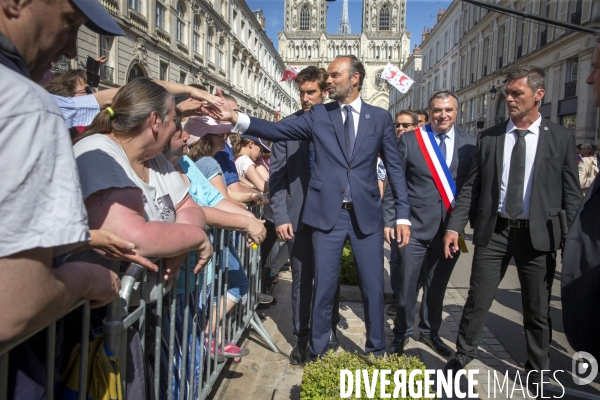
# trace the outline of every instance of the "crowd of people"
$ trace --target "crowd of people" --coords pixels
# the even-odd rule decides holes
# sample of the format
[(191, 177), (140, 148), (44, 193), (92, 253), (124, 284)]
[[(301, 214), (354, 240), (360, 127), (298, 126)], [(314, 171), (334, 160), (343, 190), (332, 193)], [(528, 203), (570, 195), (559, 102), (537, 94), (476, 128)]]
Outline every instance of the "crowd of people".
[[(0, 341), (5, 342), (29, 334), (63, 317), (79, 299), (88, 299), (97, 317), (119, 291), (124, 266), (134, 262), (149, 270), (145, 296), (150, 314), (157, 300), (171, 292), (181, 310), (187, 300), (213, 319), (202, 328), (213, 341), (201, 344), (218, 363), (232, 357), (237, 362), (249, 352), (212, 331), (235, 306), (248, 300), (249, 282), (235, 244), (244, 233), (248, 246), (260, 245), (263, 293), (256, 293), (259, 304), (276, 304), (268, 293), (288, 259), (292, 273), (292, 317), (295, 340), (289, 363), (302, 365), (338, 348), (340, 254), (347, 239), (352, 245), (364, 304), (367, 335), (364, 351), (375, 355), (402, 354), (413, 333), (414, 310), (422, 287), (418, 340), (449, 359), (448, 369), (459, 370), (476, 357), (486, 317), (510, 260), (514, 257), (521, 284), (529, 371), (548, 369), (552, 328), (549, 313), (557, 252), (564, 245), (563, 231), (574, 223), (580, 230), (567, 251), (583, 254), (587, 263), (568, 264), (581, 256), (565, 259), (567, 299), (572, 287), (594, 296), (584, 282), (598, 283), (597, 228), (588, 230), (590, 209), (597, 200), (598, 155), (592, 144), (575, 145), (574, 133), (541, 117), (538, 110), (544, 95), (544, 71), (533, 65), (520, 65), (507, 70), (505, 90), (509, 119), (473, 137), (456, 126), (459, 98), (446, 89), (431, 94), (426, 111), (402, 110), (392, 119), (388, 111), (365, 103), (360, 96), (366, 70), (355, 56), (338, 56), (326, 69), (308, 66), (296, 76), (302, 109), (278, 122), (269, 122), (241, 114), (235, 98), (220, 91), (210, 95), (204, 87), (138, 78), (119, 88), (95, 91), (87, 84), (84, 70), (72, 70), (48, 77), (49, 64), (61, 55), (75, 57), (77, 32), (82, 23), (103, 36), (124, 34), (100, 3), (93, 0), (35, 1), (35, 8), (18, 2), (0, 12), (0, 153), (6, 177), (0, 187), (0, 298), (6, 309), (0, 320)], [(444, 292), (465, 242), (461, 233), (471, 220), (475, 249), (470, 288), (459, 329), (455, 354), (439, 336)], [(34, 397), (45, 389), (44, 375), (29, 361), (40, 356), (30, 340), (14, 349), (9, 395), (14, 398)], [(383, 240), (391, 245), (390, 268), (394, 302), (386, 307), (383, 294)], [(574, 329), (576, 348), (598, 354), (598, 343)], [(227, 290), (220, 299), (213, 284), (217, 268), (227, 268)], [(388, 350), (385, 340), (385, 313), (394, 316), (394, 340)], [(215, 227), (232, 233), (213, 258)], [(596, 71), (600, 68), (600, 46), (587, 82), (597, 90)], [(142, 294), (135, 288), (130, 306), (138, 305)], [(187, 335), (177, 314), (177, 336)], [(205, 282), (206, 292), (194, 292), (197, 281)], [(249, 206), (262, 206), (260, 220)], [(163, 276), (158, 276), (158, 259), (164, 260)], [(284, 243), (271, 258), (270, 253), (277, 242)], [(575, 312), (568, 320), (572, 327), (578, 324)], [(596, 105), (600, 107), (600, 90), (595, 91)], [(185, 298), (187, 280), (191, 298)]]

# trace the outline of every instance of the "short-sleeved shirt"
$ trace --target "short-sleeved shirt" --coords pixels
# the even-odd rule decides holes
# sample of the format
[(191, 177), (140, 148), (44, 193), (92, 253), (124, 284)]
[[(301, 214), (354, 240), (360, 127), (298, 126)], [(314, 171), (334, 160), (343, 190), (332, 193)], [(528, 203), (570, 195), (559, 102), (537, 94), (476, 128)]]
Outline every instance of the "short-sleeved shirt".
[(385, 166), (382, 159), (378, 158), (377, 165), (377, 172), (378, 180), (385, 181), (387, 174)]
[(100, 107), (93, 93), (88, 95), (71, 97), (65, 97), (54, 95), (52, 96), (58, 105), (66, 122), (68, 128), (80, 126), (89, 126), (100, 111)]
[(244, 155), (240, 155), (235, 159), (235, 163), (238, 175), (243, 177), (246, 178), (246, 173), (249, 167), (251, 166), (255, 166), (255, 164), (248, 156)]
[(196, 165), (206, 178), (210, 181), (216, 176), (220, 175), (223, 180), (225, 187), (227, 187), (227, 183), (224, 176), (223, 177), (223, 172), (219, 164), (213, 157), (206, 156), (199, 159), (195, 162)]
[(225, 149), (218, 152), (213, 156), (214, 158), (219, 164), (223, 172), (223, 175), (225, 179), (226, 185), (229, 185), (236, 182), (239, 182), (239, 178), (236, 167), (234, 161), (233, 153), (231, 147), (225, 142)]
[[(132, 169), (126, 154), (116, 142), (102, 134), (95, 134), (81, 140), (73, 147), (77, 162), (84, 199), (99, 191), (112, 188), (127, 188), (132, 187), (140, 190), (143, 198), (144, 206), (144, 217), (146, 221), (175, 222), (175, 216), (176, 207), (185, 197), (188, 191), (187, 186), (180, 175), (162, 154), (148, 161), (149, 177), (149, 184), (144, 183)], [(93, 262), (103, 265), (119, 273), (120, 262), (101, 258), (93, 251), (88, 250), (73, 256), (74, 259)], [(152, 285), (146, 285), (147, 290), (146, 301), (154, 302), (159, 295), (155, 285), (157, 281), (156, 272), (148, 271), (148, 281)], [(131, 305), (135, 305), (139, 299), (139, 294), (136, 287), (130, 301)], [(164, 285), (163, 294), (169, 290), (173, 283), (171, 279)]]
[(0, 165), (2, 172), (0, 184), (0, 258), (35, 248), (54, 248), (54, 254), (58, 255), (77, 247), (89, 240), (89, 229), (70, 138), (58, 106), (49, 94), (37, 84), (0, 63)]

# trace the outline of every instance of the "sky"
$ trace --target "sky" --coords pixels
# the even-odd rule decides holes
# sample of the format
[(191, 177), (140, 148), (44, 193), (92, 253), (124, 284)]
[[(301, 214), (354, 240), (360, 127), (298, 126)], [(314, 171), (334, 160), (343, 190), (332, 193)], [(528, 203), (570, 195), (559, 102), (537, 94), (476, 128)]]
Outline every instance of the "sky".
[[(407, 13), (406, 22), (407, 30), (412, 33), (412, 36), (410, 48), (411, 52), (415, 44), (421, 44), (421, 35), (425, 26), (432, 27), (437, 20), (437, 15), (440, 8), (448, 8), (452, 1), (432, 0), (407, 0)], [(272, 39), (276, 49), (278, 48), (278, 32), (283, 31), (284, 15), (284, 0), (245, 0), (251, 10), (262, 9), (265, 16), (267, 36)], [(337, 33), (340, 20), (343, 0), (336, 0), (328, 3), (328, 20), (327, 33)], [(362, 21), (362, 10), (363, 0), (349, 0), (349, 14), (352, 33), (360, 33)]]

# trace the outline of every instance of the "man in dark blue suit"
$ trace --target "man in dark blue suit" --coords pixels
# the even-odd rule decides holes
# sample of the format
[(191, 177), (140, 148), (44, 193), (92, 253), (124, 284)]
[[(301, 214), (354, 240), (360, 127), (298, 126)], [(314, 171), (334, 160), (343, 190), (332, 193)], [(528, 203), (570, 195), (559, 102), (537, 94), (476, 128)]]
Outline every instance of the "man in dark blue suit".
[(315, 164), (308, 186), (302, 221), (313, 228), (313, 242), (315, 266), (311, 335), (309, 354), (313, 360), (327, 351), (331, 330), (333, 305), (340, 272), (340, 259), (345, 241), (349, 239), (352, 245), (364, 304), (367, 335), (365, 351), (377, 355), (385, 354), (383, 276), (383, 214), (377, 178), (377, 156), (379, 152), (385, 163), (394, 198), (399, 246), (407, 245), (410, 235), (410, 213), (403, 165), (397, 145), (392, 119), (388, 111), (363, 102), (359, 95), (365, 75), (364, 65), (354, 56), (339, 56), (328, 67), (329, 98), (337, 101), (323, 105), (315, 105), (309, 112), (290, 120), (274, 123), (232, 112), (226, 104), (207, 110), (216, 117), (236, 124), (235, 130), (276, 142), (286, 140), (310, 140), (315, 146)]
[[(280, 239), (287, 240), (290, 256), (292, 276), (292, 310), (294, 334), (296, 342), (290, 356), (290, 364), (301, 365), (306, 361), (310, 336), (310, 321), (314, 271), (312, 237), (312, 228), (301, 221), (301, 216), (314, 163), (314, 146), (307, 140), (299, 141), (283, 141), (273, 144), (270, 165), (271, 174), (269, 181), (271, 206), (277, 235)], [(295, 118), (309, 111), (314, 104), (322, 104), (327, 92), (327, 73), (324, 69), (310, 66), (301, 70), (295, 80), (298, 85), (302, 109), (283, 119), (283, 121)], [(332, 309), (332, 331), (328, 348), (335, 349), (339, 344), (336, 333), (339, 320), (339, 287)]]
[[(448, 357), (452, 351), (440, 338), (438, 332), (441, 325), (443, 301), (448, 282), (458, 257), (450, 259), (445, 258), (443, 238), (450, 213), (443, 200), (421, 147), (418, 138), (424, 129), (432, 132), (443, 159), (455, 184), (457, 197), (467, 177), (475, 148), (476, 138), (455, 126), (459, 101), (453, 93), (446, 91), (440, 91), (433, 94), (429, 101), (430, 124), (415, 130), (403, 134), (397, 139), (406, 174), (411, 215), (411, 236), (409, 244), (398, 251), (399, 264), (395, 298), (396, 312), (394, 323), (394, 340), (390, 348), (391, 353), (403, 354), (404, 348), (413, 332), (414, 312), (420, 288), (424, 288), (420, 311), (419, 339), (440, 354)], [(384, 196), (385, 238), (388, 243), (395, 242), (392, 228), (395, 224), (395, 216), (391, 192), (387, 189)]]

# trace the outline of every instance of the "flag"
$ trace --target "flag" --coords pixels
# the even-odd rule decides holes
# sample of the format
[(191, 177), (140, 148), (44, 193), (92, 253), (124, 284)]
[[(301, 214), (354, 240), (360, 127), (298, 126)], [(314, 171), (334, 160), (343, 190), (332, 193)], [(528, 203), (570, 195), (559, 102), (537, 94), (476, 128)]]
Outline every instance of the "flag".
[(281, 115), (280, 113), (281, 109), (281, 105), (280, 102), (277, 106), (275, 111), (276, 121), (278, 121), (281, 119)]
[(414, 82), (412, 79), (390, 63), (388, 63), (382, 73), (381, 78), (386, 80), (397, 89), (402, 93), (406, 93)]
[(284, 71), (283, 78), (279, 81), (281, 82), (294, 80), (299, 72), (298, 68), (294, 66), (288, 66)]

